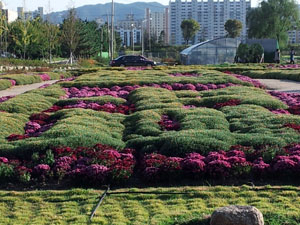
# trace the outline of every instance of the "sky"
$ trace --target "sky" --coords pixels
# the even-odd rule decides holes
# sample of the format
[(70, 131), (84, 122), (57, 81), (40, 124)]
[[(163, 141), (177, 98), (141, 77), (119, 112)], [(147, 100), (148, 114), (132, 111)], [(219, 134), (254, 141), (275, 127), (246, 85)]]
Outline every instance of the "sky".
[[(75, 8), (84, 5), (91, 4), (95, 4), (111, 2), (111, 0), (50, 0), (50, 6), (51, 12), (56, 11), (60, 11), (65, 10), (69, 8), (74, 4)], [(48, 5), (49, 0), (25, 0), (26, 3), (25, 6), (26, 6), (26, 10), (34, 10), (38, 8), (36, 7), (44, 7), (44, 13), (48, 13), (49, 11), (49, 3)], [(12, 10), (16, 11), (18, 6), (23, 6), (23, 2), (24, 0), (0, 0), (1, 1), (5, 4), (6, 8)], [(168, 5), (169, 1), (170, 0), (115, 0), (115, 2), (122, 3), (130, 3), (139, 1), (146, 2), (154, 2), (156, 1), (162, 3), (160, 4)], [(259, 0), (252, 0), (251, 3), (252, 7), (257, 6)]]

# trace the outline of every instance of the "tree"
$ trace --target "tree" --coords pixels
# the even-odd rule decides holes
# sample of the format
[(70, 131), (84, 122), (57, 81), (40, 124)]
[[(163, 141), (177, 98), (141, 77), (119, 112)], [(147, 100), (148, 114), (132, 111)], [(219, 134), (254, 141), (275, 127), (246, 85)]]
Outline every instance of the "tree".
[(23, 21), (22, 20), (18, 20), (10, 24), (10, 30), (9, 28), (11, 38), (12, 38), (12, 46), (17, 53), (25, 59), (26, 58), (27, 48), (29, 44), (33, 42), (34, 31), (34, 27), (32, 25), (31, 21), (27, 20)]
[(239, 62), (240, 62), (244, 63), (249, 62), (249, 48), (248, 44), (245, 44), (241, 43), (238, 47), (236, 54), (238, 56), (239, 60)]
[(241, 21), (234, 19), (231, 19), (227, 20), (224, 26), (224, 27), (228, 34), (227, 33), (227, 37), (232, 38), (234, 38), (239, 37), (242, 30), (242, 25)]
[(200, 26), (198, 22), (192, 19), (186, 19), (181, 22), (181, 28), (183, 37), (186, 42), (187, 45), (189, 41), (191, 39), (192, 39), (200, 28)]
[(74, 53), (76, 50), (79, 43), (79, 38), (80, 40), (79, 34), (80, 30), (79, 29), (79, 21), (76, 17), (76, 12), (74, 8), (70, 8), (72, 9), (69, 9), (67, 18), (63, 21), (62, 28), (62, 40), (66, 45), (69, 51), (69, 61), (71, 65), (73, 64), (74, 54)]
[(251, 9), (247, 16), (248, 32), (248, 36), (251, 38), (273, 38), (278, 40), (280, 46), (285, 46), (288, 38), (287, 31), (294, 29), (298, 25), (299, 17), (298, 7), (294, 0), (270, 0), (266, 1), (262, 1), (258, 8)]
[(256, 43), (255, 43), (251, 45), (249, 49), (249, 57), (251, 62), (255, 63), (259, 63), (261, 59), (263, 52), (264, 54), (264, 49), (260, 44)]

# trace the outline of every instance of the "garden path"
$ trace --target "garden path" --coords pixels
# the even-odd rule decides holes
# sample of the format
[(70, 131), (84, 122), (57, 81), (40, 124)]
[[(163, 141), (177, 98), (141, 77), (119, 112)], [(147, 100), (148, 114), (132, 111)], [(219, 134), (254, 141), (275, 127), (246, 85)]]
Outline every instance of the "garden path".
[(14, 86), (8, 89), (0, 91), (0, 97), (7, 96), (12, 96), (21, 94), (26, 92), (32, 90), (36, 89), (46, 84), (52, 84), (58, 81), (59, 80), (51, 80), (49, 81), (45, 81), (40, 83), (36, 83), (27, 85), (22, 85)]
[(267, 88), (267, 89), (279, 91), (288, 92), (296, 92), (300, 93), (300, 82), (288, 80), (269, 79), (268, 79), (255, 79), (265, 85)]

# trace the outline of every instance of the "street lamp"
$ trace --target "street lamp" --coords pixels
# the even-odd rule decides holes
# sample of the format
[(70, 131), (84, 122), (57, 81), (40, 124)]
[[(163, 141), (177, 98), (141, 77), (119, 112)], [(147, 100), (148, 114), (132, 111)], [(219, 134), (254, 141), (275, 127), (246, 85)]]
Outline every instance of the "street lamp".
[[(144, 55), (144, 22), (145, 22), (149, 19), (144, 19), (142, 22), (142, 36), (141, 34), (142, 38), (142, 55)], [(149, 37), (150, 35), (150, 23), (149, 25)], [(152, 19), (153, 18), (149, 18), (150, 22)], [(149, 39), (149, 44), (150, 42), (150, 37)]]

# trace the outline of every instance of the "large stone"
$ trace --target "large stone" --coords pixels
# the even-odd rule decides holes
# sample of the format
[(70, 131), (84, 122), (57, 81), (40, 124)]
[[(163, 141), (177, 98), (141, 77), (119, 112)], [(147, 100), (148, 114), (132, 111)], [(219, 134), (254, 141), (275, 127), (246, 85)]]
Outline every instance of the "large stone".
[(256, 208), (252, 206), (243, 206), (231, 205), (233, 206), (229, 206), (216, 209), (213, 213), (211, 217), (210, 225), (264, 225), (264, 221), (262, 213)]

